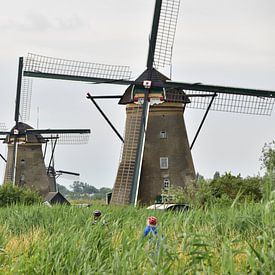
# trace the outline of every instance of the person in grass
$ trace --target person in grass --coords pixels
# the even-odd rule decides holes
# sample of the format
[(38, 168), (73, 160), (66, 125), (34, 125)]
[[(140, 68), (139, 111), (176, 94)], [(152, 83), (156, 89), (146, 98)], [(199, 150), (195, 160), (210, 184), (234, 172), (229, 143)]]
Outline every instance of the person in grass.
[(148, 248), (150, 252), (149, 254), (152, 256), (157, 256), (159, 252), (160, 246), (160, 241), (158, 237), (157, 218), (153, 216), (151, 216), (147, 218), (147, 225), (144, 230), (143, 235), (144, 239), (145, 238), (149, 237), (149, 244)]
[(148, 236), (149, 235), (150, 237), (150, 241), (154, 235), (156, 238), (158, 233), (157, 225), (157, 221), (156, 217), (152, 216), (151, 216), (147, 218), (147, 225), (145, 229), (144, 230), (144, 237)]
[(92, 224), (94, 225), (94, 224), (98, 223), (101, 218), (101, 214), (102, 214), (100, 210), (95, 210), (93, 213), (93, 220)]
[(101, 221), (101, 224), (106, 225), (107, 225), (107, 222), (105, 220), (101, 220), (102, 215), (101, 211), (99, 210), (95, 210), (93, 213), (93, 220), (92, 224), (94, 225), (100, 222)]

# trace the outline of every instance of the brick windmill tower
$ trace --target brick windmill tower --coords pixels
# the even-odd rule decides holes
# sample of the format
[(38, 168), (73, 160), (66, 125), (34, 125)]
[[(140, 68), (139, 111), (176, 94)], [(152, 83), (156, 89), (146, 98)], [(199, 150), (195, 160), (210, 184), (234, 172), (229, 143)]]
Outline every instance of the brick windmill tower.
[[(192, 147), (210, 109), (220, 111), (265, 115), (271, 114), (274, 105), (275, 91), (228, 87), (195, 83), (178, 82), (171, 80), (159, 71), (165, 66), (171, 65), (172, 51), (179, 9), (180, 0), (156, 0), (155, 5), (146, 66), (146, 70), (134, 80), (130, 80), (129, 67), (106, 65), (33, 55), (27, 57), (24, 75), (30, 77), (48, 78), (65, 80), (128, 86), (123, 95), (113, 96), (93, 96), (88, 93), (87, 98), (91, 100), (123, 143), (123, 149), (115, 182), (111, 202), (113, 204), (126, 204), (150, 203), (155, 201), (156, 197), (162, 193), (162, 189), (169, 186), (180, 186), (184, 187), (192, 183), (195, 177), (195, 172), (191, 152)], [(120, 98), (119, 104), (126, 105), (126, 121), (124, 138), (120, 135), (111, 122), (98, 105), (95, 99)], [(207, 109), (193, 141), (189, 144), (183, 116), (188, 108)]]

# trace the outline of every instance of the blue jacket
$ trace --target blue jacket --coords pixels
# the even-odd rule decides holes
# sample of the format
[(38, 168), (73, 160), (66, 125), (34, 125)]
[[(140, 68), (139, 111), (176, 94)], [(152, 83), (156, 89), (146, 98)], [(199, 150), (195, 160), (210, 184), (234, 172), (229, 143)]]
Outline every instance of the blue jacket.
[(152, 239), (152, 236), (157, 236), (158, 232), (158, 231), (157, 227), (153, 226), (149, 226), (151, 225), (147, 226), (144, 230), (144, 237), (145, 237), (149, 234)]

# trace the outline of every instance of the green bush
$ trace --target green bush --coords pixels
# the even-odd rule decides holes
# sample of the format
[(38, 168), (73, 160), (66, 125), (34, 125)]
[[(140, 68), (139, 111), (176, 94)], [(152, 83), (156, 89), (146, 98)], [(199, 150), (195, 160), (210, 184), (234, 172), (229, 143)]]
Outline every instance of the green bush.
[(263, 181), (261, 177), (251, 177), (243, 178), (239, 175), (235, 176), (230, 173), (226, 173), (219, 177), (214, 179), (210, 182), (210, 186), (212, 193), (214, 197), (219, 198), (225, 195), (230, 198), (234, 200), (239, 193), (240, 195), (240, 200), (245, 200), (260, 201), (262, 198), (262, 191)]
[(30, 205), (41, 202), (42, 200), (38, 193), (27, 188), (23, 187), (13, 186), (12, 184), (8, 183), (1, 186), (0, 187), (0, 207), (16, 204), (20, 203), (21, 204)]
[(225, 173), (224, 175), (218, 176), (211, 180), (206, 180), (202, 177), (198, 178), (196, 183), (190, 183), (186, 188), (178, 187), (173, 187), (163, 190), (163, 196), (168, 199), (167, 202), (174, 203), (186, 203), (193, 206), (203, 207), (215, 204), (226, 206), (230, 206), (234, 202), (259, 202), (263, 197), (263, 190), (266, 182), (265, 178), (258, 177), (251, 177), (243, 178), (239, 175), (235, 176), (230, 173)]

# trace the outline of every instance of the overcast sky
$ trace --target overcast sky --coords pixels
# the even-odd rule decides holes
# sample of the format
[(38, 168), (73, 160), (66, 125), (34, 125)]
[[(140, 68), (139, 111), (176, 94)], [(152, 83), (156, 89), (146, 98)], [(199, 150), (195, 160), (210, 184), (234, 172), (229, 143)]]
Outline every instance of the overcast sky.
[[(48, 56), (85, 61), (130, 66), (135, 78), (145, 69), (148, 41), (153, 15), (154, 0), (91, 0), (73, 1), (69, 0), (47, 1), (32, 0), (18, 1), (12, 0), (8, 1), (0, 0), (0, 87), (1, 97), (0, 120), (10, 129), (13, 125), (18, 58), (25, 55), (29, 52)], [(275, 2), (271, 0), (182, 0), (176, 34), (173, 55), (173, 80), (240, 87), (275, 90)], [(33, 88), (30, 126), (42, 128), (91, 128), (92, 132), (88, 145), (58, 146), (55, 159), (57, 169), (79, 172), (83, 181), (98, 187), (113, 187), (122, 144), (85, 96), (87, 92), (97, 95), (106, 94), (122, 94), (126, 86), (96, 85), (59, 81), (34, 79)], [(212, 177), (216, 170), (222, 173), (226, 171), (245, 176), (257, 175), (260, 171), (260, 164), (259, 160), (264, 143), (271, 141), (275, 138), (274, 110), (272, 116), (256, 116), (231, 113), (211, 112), (208, 117), (192, 151), (196, 171), (207, 177)], [(98, 102), (123, 135), (125, 116), (125, 107), (118, 105), (116, 100)], [(188, 109), (185, 115), (186, 125), (191, 143), (204, 112)], [(0, 180), (4, 173), (4, 163), (0, 161)], [(6, 154), (6, 145), (0, 144), (0, 153)], [(59, 180), (68, 187), (73, 181)]]

